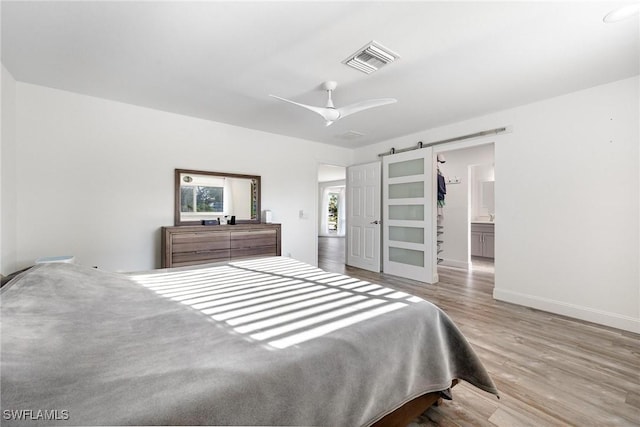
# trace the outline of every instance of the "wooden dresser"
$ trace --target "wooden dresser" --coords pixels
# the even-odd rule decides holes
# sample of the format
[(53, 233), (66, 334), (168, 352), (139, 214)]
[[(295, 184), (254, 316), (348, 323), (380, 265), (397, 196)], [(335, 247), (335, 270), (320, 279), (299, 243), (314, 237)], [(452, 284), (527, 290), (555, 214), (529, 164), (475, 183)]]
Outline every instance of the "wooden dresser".
[(281, 256), (281, 224), (238, 224), (236, 225), (198, 226), (180, 226), (162, 227), (162, 249), (161, 258), (162, 268), (166, 268), (227, 261), (242, 258), (261, 256)]

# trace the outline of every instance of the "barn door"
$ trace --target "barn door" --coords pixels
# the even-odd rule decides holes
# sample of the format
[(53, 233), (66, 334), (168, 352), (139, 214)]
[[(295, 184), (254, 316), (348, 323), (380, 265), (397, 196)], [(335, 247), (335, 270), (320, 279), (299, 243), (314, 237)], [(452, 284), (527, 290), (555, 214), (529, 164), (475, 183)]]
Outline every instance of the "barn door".
[(438, 280), (437, 276), (435, 238), (435, 185), (433, 151), (431, 147), (385, 156), (383, 160), (383, 241), (382, 245), (384, 272), (428, 283), (434, 283)]

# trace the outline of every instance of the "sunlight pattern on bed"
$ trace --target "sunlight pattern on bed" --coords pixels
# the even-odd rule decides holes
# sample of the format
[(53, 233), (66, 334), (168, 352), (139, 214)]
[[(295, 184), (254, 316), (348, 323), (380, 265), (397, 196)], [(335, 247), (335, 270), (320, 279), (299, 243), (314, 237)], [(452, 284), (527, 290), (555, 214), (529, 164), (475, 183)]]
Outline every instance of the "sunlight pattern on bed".
[(234, 262), (223, 265), (198, 268), (194, 270), (176, 270), (132, 275), (130, 278), (164, 297), (188, 306), (208, 316), (215, 321), (222, 322), (236, 333), (259, 342), (265, 342), (270, 348), (284, 348), (304, 342), (380, 315), (401, 309), (409, 304), (424, 301), (417, 297), (343, 275), (324, 271), (315, 267), (284, 257), (275, 257)]

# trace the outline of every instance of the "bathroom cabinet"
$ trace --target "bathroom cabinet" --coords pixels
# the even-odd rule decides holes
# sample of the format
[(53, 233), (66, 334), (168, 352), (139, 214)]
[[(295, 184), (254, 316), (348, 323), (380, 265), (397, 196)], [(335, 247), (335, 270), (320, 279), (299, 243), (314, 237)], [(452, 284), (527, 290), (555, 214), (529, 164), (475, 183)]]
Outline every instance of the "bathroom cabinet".
[(471, 225), (470, 248), (471, 256), (476, 256), (490, 258), (494, 258), (494, 223), (472, 222)]

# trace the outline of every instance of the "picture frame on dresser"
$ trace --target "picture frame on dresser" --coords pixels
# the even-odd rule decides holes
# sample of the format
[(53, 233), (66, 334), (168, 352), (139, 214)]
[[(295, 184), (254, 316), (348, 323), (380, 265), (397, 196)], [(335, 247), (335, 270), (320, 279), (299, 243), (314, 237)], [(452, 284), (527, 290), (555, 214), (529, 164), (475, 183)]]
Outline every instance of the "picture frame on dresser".
[(174, 226), (193, 226), (234, 216), (236, 224), (259, 224), (261, 220), (261, 176), (253, 175), (185, 169), (175, 169), (174, 176)]

